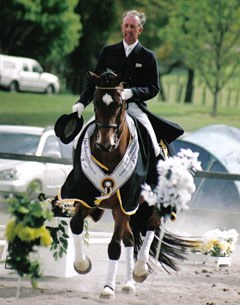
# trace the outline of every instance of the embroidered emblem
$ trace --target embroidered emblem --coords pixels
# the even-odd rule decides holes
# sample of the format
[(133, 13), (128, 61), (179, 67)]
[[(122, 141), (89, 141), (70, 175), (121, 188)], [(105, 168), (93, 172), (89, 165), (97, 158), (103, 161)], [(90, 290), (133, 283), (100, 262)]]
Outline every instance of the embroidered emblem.
[(102, 183), (102, 187), (103, 187), (105, 193), (107, 193), (107, 194), (111, 192), (115, 184), (114, 180), (112, 179), (114, 178), (109, 178), (111, 177), (103, 179)]

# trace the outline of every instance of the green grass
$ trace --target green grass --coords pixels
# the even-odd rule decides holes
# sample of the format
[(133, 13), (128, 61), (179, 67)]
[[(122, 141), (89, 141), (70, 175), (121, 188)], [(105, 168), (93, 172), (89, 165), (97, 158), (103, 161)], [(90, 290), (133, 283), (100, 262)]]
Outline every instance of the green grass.
[(212, 106), (210, 105), (205, 106), (201, 105), (189, 104), (165, 103), (155, 100), (149, 103), (149, 108), (153, 112), (165, 118), (177, 123), (182, 126), (184, 130), (189, 131), (193, 131), (202, 127), (210, 125), (219, 124), (223, 124), (240, 128), (240, 108), (232, 107), (219, 107), (218, 115), (215, 117), (211, 117)]
[[(46, 126), (53, 125), (59, 116), (65, 113), (70, 113), (72, 110), (72, 105), (77, 101), (78, 97), (77, 95), (63, 94), (49, 96), (42, 94), (12, 93), (4, 92), (0, 92), (0, 105), (1, 109), (0, 124), (28, 125), (35, 126)], [(148, 102), (149, 109), (156, 114), (179, 124), (187, 131), (192, 131), (207, 125), (218, 124), (223, 124), (233, 126), (240, 128), (240, 108), (235, 106), (223, 106), (219, 107), (218, 116), (214, 118), (210, 115), (212, 108), (210, 101), (207, 105), (193, 104), (173, 103), (160, 102), (157, 98)], [(85, 122), (93, 113), (92, 104), (84, 110), (84, 116)]]

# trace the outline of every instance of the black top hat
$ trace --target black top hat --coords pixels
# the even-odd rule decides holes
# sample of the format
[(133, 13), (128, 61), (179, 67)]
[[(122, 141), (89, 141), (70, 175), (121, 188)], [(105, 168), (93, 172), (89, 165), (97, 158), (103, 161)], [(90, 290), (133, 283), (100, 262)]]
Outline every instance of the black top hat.
[(79, 118), (77, 112), (74, 112), (70, 114), (65, 114), (59, 117), (56, 122), (54, 126), (54, 130), (57, 137), (59, 137), (62, 143), (67, 144), (71, 142), (78, 134), (81, 130), (83, 125), (83, 117)]

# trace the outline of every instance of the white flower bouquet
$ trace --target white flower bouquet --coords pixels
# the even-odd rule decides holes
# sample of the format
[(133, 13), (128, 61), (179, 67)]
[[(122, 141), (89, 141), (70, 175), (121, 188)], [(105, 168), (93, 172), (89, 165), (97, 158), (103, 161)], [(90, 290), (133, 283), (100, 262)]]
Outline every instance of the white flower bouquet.
[(158, 164), (158, 168), (159, 178), (158, 184), (155, 190), (151, 191), (150, 187), (145, 184), (143, 187), (142, 196), (147, 201), (149, 205), (155, 205), (160, 212), (164, 209), (170, 212), (173, 211), (176, 213), (182, 210), (189, 208), (189, 203), (195, 190), (195, 185), (194, 181), (193, 176), (197, 170), (202, 170), (201, 164), (198, 160), (199, 153), (195, 153), (188, 149), (181, 149), (177, 156), (171, 157), (165, 160), (160, 160)]
[(208, 255), (216, 257), (225, 257), (230, 256), (231, 253), (235, 250), (237, 241), (238, 241), (238, 232), (234, 229), (228, 230), (224, 230), (217, 229), (206, 232), (202, 237), (202, 243), (196, 247), (196, 251), (206, 255)]

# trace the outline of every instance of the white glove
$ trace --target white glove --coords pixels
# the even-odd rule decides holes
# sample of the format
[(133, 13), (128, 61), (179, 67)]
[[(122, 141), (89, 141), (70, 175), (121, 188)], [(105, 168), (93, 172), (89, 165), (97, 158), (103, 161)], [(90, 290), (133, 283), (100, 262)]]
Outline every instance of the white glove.
[(133, 94), (131, 89), (124, 89), (122, 93), (122, 97), (124, 100), (128, 100), (128, 99), (132, 98)]
[(83, 110), (84, 110), (84, 105), (81, 103), (78, 103), (74, 104), (72, 108), (72, 112), (76, 112), (78, 113), (78, 117), (81, 118)]

